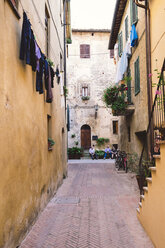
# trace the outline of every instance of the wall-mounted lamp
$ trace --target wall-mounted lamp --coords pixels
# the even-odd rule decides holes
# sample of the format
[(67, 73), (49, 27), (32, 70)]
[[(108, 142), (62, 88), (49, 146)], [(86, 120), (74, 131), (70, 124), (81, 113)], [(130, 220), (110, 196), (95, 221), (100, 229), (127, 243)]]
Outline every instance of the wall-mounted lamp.
[(96, 104), (95, 106), (94, 104), (95, 112), (95, 120), (97, 118), (98, 106), (98, 104)]

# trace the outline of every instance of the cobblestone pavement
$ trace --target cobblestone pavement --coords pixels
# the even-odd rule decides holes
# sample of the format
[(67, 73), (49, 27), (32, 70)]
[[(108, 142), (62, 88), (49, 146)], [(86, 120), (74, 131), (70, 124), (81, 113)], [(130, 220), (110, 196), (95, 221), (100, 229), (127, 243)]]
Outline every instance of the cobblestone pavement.
[(153, 247), (148, 237), (136, 217), (136, 209), (139, 198), (139, 192), (137, 188), (136, 179), (131, 174), (119, 173), (115, 170), (114, 162), (89, 163), (80, 161), (82, 163), (70, 163), (69, 166), (68, 177), (58, 190), (56, 195), (47, 206), (40, 216), (30, 232), (22, 243), (21, 248), (149, 248)]

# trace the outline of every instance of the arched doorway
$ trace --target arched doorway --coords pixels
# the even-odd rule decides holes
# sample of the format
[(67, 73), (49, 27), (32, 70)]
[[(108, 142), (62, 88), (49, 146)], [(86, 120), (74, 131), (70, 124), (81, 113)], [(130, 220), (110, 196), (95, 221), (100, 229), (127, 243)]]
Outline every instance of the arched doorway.
[(81, 147), (83, 147), (85, 149), (89, 149), (91, 146), (91, 129), (89, 125), (83, 125), (81, 128)]

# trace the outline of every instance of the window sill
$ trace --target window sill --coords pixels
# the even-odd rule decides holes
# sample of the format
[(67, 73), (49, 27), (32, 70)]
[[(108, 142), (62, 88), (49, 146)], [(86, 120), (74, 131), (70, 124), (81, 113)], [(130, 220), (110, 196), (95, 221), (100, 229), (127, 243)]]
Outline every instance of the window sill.
[(12, 2), (11, 0), (7, 0), (13, 11), (17, 18), (20, 19), (21, 17), (19, 13), (18, 14), (18, 10)]

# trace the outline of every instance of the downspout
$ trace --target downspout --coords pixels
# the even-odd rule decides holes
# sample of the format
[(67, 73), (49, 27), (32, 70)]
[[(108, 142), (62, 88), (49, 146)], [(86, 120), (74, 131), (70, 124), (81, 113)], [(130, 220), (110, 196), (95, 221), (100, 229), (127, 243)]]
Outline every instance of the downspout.
[[(63, 32), (64, 38), (64, 85), (66, 88), (66, 0), (64, 0), (64, 9), (63, 22), (64, 32), (63, 30), (64, 34)], [(66, 99), (66, 95), (64, 95), (65, 99), (65, 121), (67, 129), (66, 134), (66, 151), (68, 148), (68, 125), (67, 121), (68, 123), (67, 112)], [(68, 162), (68, 152), (66, 155), (67, 159)]]
[[(148, 4), (148, 0), (134, 0), (135, 3), (138, 7), (146, 9), (145, 10), (145, 18), (146, 42), (146, 58), (147, 76), (147, 84), (148, 102), (148, 114), (150, 120), (150, 118), (152, 107), (153, 102), (152, 95), (152, 81), (150, 76), (148, 75), (151, 75), (151, 48), (150, 31), (150, 10)], [(153, 153), (153, 146), (154, 142), (153, 133), (153, 120), (152, 118), (149, 137), (149, 141), (150, 147), (148, 147), (148, 156), (151, 157), (150, 155), (154, 154)], [(138, 1), (145, 1), (145, 5), (139, 3)]]
[[(64, 34), (64, 85), (66, 88), (66, 0), (64, 0), (64, 11), (63, 20)], [(66, 95), (65, 97), (65, 113), (66, 111)]]

